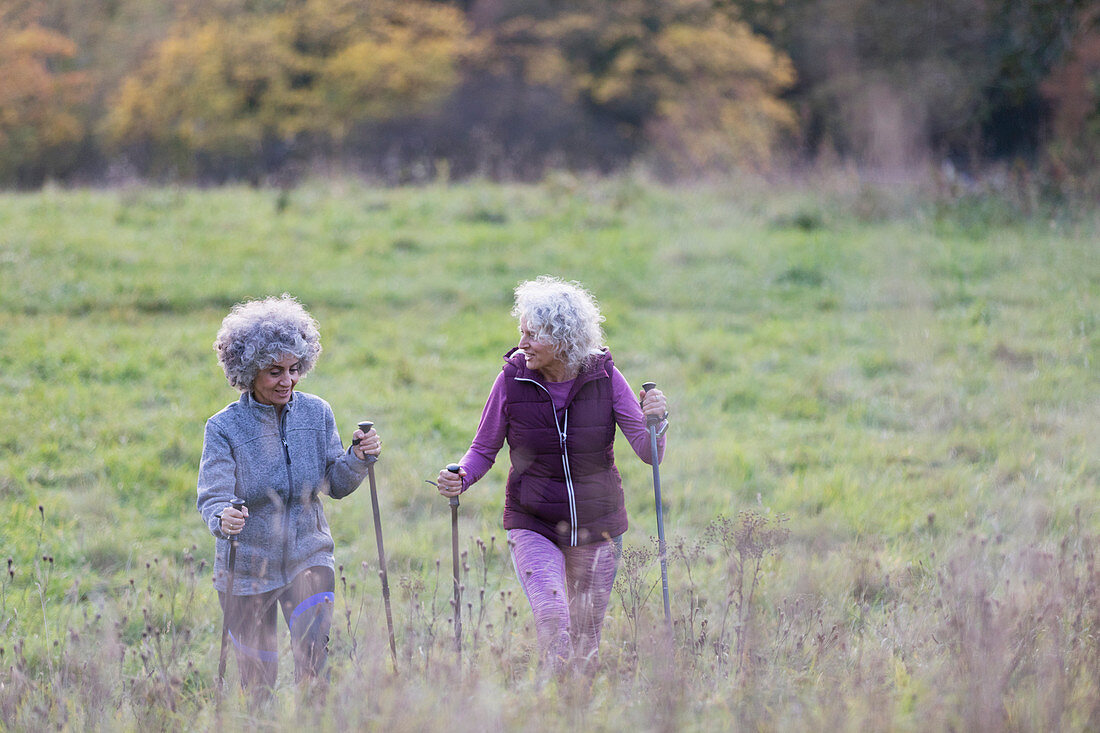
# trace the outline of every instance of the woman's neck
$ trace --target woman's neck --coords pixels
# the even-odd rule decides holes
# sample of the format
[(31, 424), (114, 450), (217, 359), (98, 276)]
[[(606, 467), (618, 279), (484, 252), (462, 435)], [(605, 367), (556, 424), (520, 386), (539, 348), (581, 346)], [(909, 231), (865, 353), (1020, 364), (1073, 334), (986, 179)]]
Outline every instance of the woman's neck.
[(563, 382), (571, 380), (577, 376), (577, 372), (570, 370), (563, 364), (558, 363), (547, 366), (539, 370), (544, 379), (549, 382)]

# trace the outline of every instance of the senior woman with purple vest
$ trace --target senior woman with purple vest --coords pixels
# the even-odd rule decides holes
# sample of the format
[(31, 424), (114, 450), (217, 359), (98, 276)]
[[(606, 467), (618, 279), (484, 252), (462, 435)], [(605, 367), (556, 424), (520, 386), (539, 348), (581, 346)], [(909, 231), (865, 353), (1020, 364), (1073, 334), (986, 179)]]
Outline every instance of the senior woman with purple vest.
[(616, 426), (622, 431), (636, 454), (648, 464), (653, 461), (645, 416), (659, 416), (658, 462), (663, 454), (668, 412), (665, 396), (657, 389), (635, 394), (603, 345), (602, 318), (593, 296), (577, 284), (544, 275), (516, 287), (512, 315), (519, 320), (519, 346), (509, 351), (492, 387), (475, 437), (456, 474), (444, 469), (438, 475), (439, 494), (456, 497), (488, 472), (503, 444), (508, 443), (510, 462), (503, 517), (515, 570), (532, 608), (544, 670), (558, 675), (572, 667), (590, 674), (596, 669), (600, 636), (619, 560), (622, 536), (628, 525), (620, 476), (615, 464), (613, 448)]

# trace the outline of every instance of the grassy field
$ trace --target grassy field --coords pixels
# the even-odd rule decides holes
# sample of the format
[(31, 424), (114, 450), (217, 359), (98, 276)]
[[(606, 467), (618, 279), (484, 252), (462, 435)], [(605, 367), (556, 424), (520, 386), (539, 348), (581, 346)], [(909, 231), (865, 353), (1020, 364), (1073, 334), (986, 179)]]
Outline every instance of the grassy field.
[[(770, 190), (747, 183), (668, 189), (630, 178), (594, 181), (562, 177), (531, 187), (478, 184), (378, 190), (344, 179), (290, 190), (144, 188), (0, 194), (0, 564), (0, 729), (238, 729), (505, 730), (571, 726), (591, 730), (1082, 730), (1100, 727), (1100, 567), (1097, 563), (1100, 399), (1100, 220), (1095, 212), (1018, 212), (994, 197), (914, 195), (844, 184)], [(513, 286), (543, 272), (581, 281), (601, 300), (608, 343), (631, 384), (655, 380), (669, 396), (672, 420), (663, 479), (675, 640), (664, 644), (651, 473), (619, 442), (631, 527), (602, 647), (603, 666), (590, 688), (572, 680), (543, 682), (537, 674), (529, 609), (512, 574), (499, 524), (507, 457), (463, 499), (461, 517), (467, 560), (465, 657), (459, 666), (450, 644), (449, 509), (425, 480), (466, 450), (502, 354), (518, 339), (509, 311)], [(261, 710), (232, 694), (216, 709), (214, 683), (221, 618), (209, 577), (214, 544), (193, 506), (204, 420), (234, 398), (210, 348), (222, 317), (235, 301), (284, 292), (295, 294), (320, 321), (325, 352), (299, 388), (327, 398), (346, 439), (360, 418), (374, 419), (386, 447), (377, 471), (398, 638), (400, 675), (390, 670), (368, 491), (326, 505), (341, 565), (328, 692), (296, 690), (284, 648), (280, 694)]]

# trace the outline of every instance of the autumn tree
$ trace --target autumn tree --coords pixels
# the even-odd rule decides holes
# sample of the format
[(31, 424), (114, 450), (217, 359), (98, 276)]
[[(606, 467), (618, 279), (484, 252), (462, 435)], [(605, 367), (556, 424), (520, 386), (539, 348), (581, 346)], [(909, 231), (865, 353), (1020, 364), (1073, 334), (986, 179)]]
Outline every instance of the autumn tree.
[(84, 123), (79, 108), (85, 96), (85, 75), (71, 68), (70, 63), (76, 52), (76, 45), (67, 37), (39, 25), (31, 12), (16, 13), (14, 6), (0, 16), (0, 180), (13, 180), (22, 185), (38, 184), (45, 176), (64, 173), (72, 164), (84, 132)]
[(505, 3), (504, 11), (489, 23), (498, 65), (519, 66), (528, 82), (560, 88), (566, 100), (575, 100), (610, 120), (616, 126), (678, 172), (766, 163), (781, 136), (792, 129), (796, 120), (779, 95), (794, 80), (791, 62), (741, 21), (736, 10), (705, 0), (626, 0), (610, 3), (599, 0), (576, 0), (558, 3)]
[(1064, 60), (1042, 83), (1041, 91), (1052, 108), (1051, 139), (1045, 151), (1045, 164), (1056, 182), (1062, 187), (1088, 194), (1092, 201), (1100, 200), (1100, 173), (1096, 170), (1100, 157), (1100, 8), (1093, 7), (1080, 11), (1078, 26), (1072, 36), (1071, 50)]
[(1032, 159), (1044, 142), (1051, 114), (1040, 88), (1045, 78), (1066, 58), (1080, 14), (1095, 4), (1095, 0), (839, 0), (718, 0), (725, 6), (735, 8), (754, 29), (792, 57), (798, 79), (785, 98), (798, 110), (804, 154), (813, 156), (831, 150), (846, 159), (873, 166), (904, 167), (944, 157), (969, 164), (1008, 156)]
[(343, 0), (307, 0), (294, 3), (266, 3), (264, 12), (254, 12), (185, 4), (186, 14), (145, 63), (123, 82), (102, 128), (108, 142), (120, 149), (150, 149), (152, 165), (187, 170), (204, 158), (274, 167), (284, 162), (278, 155), (305, 146), (311, 151), (340, 141), (356, 124), (420, 111), (441, 99), (456, 84), (458, 59), (469, 50), (464, 19), (455, 8), (430, 2), (393, 0), (366, 3)]

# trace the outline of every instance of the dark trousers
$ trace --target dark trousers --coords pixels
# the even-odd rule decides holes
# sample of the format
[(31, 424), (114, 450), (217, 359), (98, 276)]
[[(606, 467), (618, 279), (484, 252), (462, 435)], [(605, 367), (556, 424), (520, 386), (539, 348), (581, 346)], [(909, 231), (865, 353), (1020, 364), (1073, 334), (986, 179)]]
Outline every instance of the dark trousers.
[(326, 567), (312, 567), (299, 573), (286, 586), (261, 594), (230, 597), (227, 609), (225, 593), (219, 592), (219, 599), (227, 619), (230, 637), (235, 649), (242, 687), (259, 691), (274, 688), (278, 675), (277, 606), (281, 607), (283, 616), (289, 628), (297, 683), (306, 678), (318, 678), (323, 674), (328, 652), (327, 646), (333, 614), (335, 579), (333, 570)]

